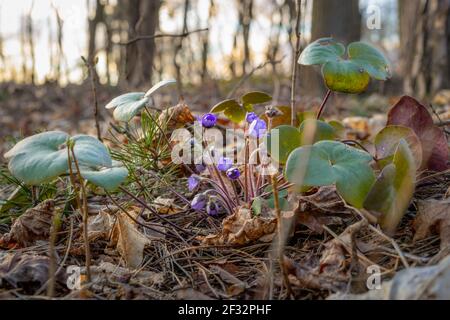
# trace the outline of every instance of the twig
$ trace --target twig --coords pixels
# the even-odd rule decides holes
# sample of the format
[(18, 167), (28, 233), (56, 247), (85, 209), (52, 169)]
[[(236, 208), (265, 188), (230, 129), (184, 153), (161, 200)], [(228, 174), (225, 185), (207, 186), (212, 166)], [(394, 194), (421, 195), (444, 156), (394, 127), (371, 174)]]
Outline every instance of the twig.
[(262, 69), (269, 64), (274, 65), (281, 63), (284, 59), (285, 57), (284, 55), (281, 59), (277, 60), (269, 60), (260, 64), (252, 69), (249, 73), (243, 76), (239, 81), (228, 94), (226, 98), (226, 99), (230, 99), (243, 84), (257, 71), (261, 69)]
[(282, 229), (282, 217), (279, 202), (278, 188), (277, 184), (277, 180), (273, 174), (271, 177), (272, 185), (274, 200), (275, 209), (277, 216), (277, 220), (278, 242), (278, 256), (280, 268), (283, 276), (283, 281), (286, 288), (288, 297), (292, 297), (292, 290), (289, 279), (288, 275), (288, 271), (284, 262), (284, 246), (282, 234), (283, 230)]
[(57, 212), (54, 216), (52, 220), (52, 224), (50, 233), (49, 248), (49, 256), (50, 260), (49, 267), (49, 277), (47, 289), (47, 297), (53, 297), (55, 292), (56, 263), (55, 250), (55, 245), (57, 238), (58, 231), (60, 227), (61, 219), (60, 210), (57, 210)]
[[(69, 149), (71, 152), (74, 163), (76, 168), (80, 186), (81, 191), (82, 203), (82, 207), (78, 207), (82, 211), (83, 225), (83, 235), (85, 247), (86, 278), (87, 282), (91, 282), (91, 274), (90, 270), (91, 260), (90, 247), (88, 235), (88, 214), (87, 195), (84, 183), (84, 180), (81, 175), (79, 165), (74, 152), (74, 147), (73, 142)], [(69, 157), (69, 167), (72, 175), (73, 175), (71, 162)]]
[(203, 29), (199, 29), (182, 33), (180, 34), (170, 34), (160, 33), (152, 35), (144, 35), (138, 36), (132, 39), (125, 42), (120, 42), (114, 44), (123, 45), (130, 45), (138, 41), (147, 40), (151, 40), (153, 39), (166, 37), (171, 38), (181, 38), (189, 36), (190, 34), (207, 31), (210, 29), (208, 28), (201, 28)]
[(91, 89), (93, 94), (94, 104), (94, 116), (97, 133), (97, 138), (101, 141), (102, 141), (101, 130), (98, 117), (98, 107), (97, 88), (98, 78), (97, 74), (95, 70), (95, 66), (97, 62), (97, 58), (96, 61), (89, 61), (82, 56), (81, 58), (83, 61), (88, 70), (88, 73), (91, 80)]
[(296, 9), (297, 13), (295, 26), (296, 42), (295, 48), (293, 48), (292, 72), (291, 85), (291, 125), (294, 126), (295, 124), (295, 105), (296, 101), (295, 97), (295, 93), (298, 67), (297, 62), (299, 56), (300, 50), (301, 37), (300, 32), (301, 7), (301, 0), (296, 0)]

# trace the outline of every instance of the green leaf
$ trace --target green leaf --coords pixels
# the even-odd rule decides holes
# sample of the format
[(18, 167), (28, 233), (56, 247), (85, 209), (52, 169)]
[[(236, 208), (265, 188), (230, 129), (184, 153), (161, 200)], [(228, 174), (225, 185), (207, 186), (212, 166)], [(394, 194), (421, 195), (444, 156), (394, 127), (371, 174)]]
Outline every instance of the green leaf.
[(370, 77), (379, 80), (387, 80), (390, 76), (389, 65), (388, 61), (382, 53), (368, 44), (361, 42), (354, 42), (348, 46), (348, 59), (344, 59), (345, 49), (343, 45), (330, 38), (323, 38), (311, 43), (302, 53), (298, 63), (305, 65), (323, 65), (322, 72), (326, 84), (329, 90), (346, 93), (360, 93), (365, 91), (370, 81)]
[(107, 148), (96, 138), (91, 136), (85, 135), (77, 135), (70, 138), (74, 143), (74, 152), (77, 160), (81, 166), (88, 166), (93, 167), (97, 166), (112, 167), (112, 160)]
[(141, 92), (131, 92), (133, 93), (129, 93), (121, 95), (115, 98), (108, 103), (105, 107), (107, 109), (112, 109), (120, 106), (124, 104), (135, 102), (140, 100), (145, 97), (145, 93)]
[(263, 202), (266, 201), (260, 197), (258, 197), (253, 200), (251, 208), (255, 216), (259, 216), (261, 214), (263, 206)]
[(86, 168), (80, 168), (80, 173), (82, 177), (92, 183), (109, 191), (117, 188), (120, 184), (124, 182), (128, 175), (128, 171), (125, 167), (121, 166), (116, 166), (111, 168), (92, 169)]
[(299, 129), (300, 133), (301, 145), (309, 145), (324, 140), (332, 140), (336, 138), (335, 130), (332, 126), (325, 122), (319, 120), (311, 119), (307, 119), (301, 123)]
[(165, 80), (161, 81), (153, 86), (151, 89), (146, 92), (145, 97), (149, 97), (150, 96), (155, 92), (161, 88), (171, 84), (175, 84), (176, 82), (176, 80), (171, 79), (169, 80)]
[(221, 102), (220, 102), (213, 107), (210, 112), (213, 113), (220, 113), (225, 111), (226, 109), (231, 108), (236, 108), (240, 107), (240, 104), (234, 99), (229, 99)]
[(244, 105), (249, 104), (253, 105), (258, 104), (260, 104), (268, 102), (272, 100), (272, 97), (268, 94), (263, 92), (255, 91), (256, 92), (251, 92), (247, 93), (241, 97), (241, 101), (242, 101)]
[(369, 75), (375, 79), (380, 80), (386, 80), (391, 77), (389, 63), (385, 56), (378, 50), (370, 45), (362, 42), (353, 42), (348, 47), (348, 52), (349, 58), (363, 68)]
[(270, 131), (266, 138), (266, 144), (268, 152), (274, 160), (281, 164), (284, 164), (288, 158), (290, 153), (301, 145), (300, 135), (300, 131), (296, 128), (292, 126), (288, 125), (282, 125), (275, 128)]
[(378, 162), (382, 168), (391, 163), (398, 146), (399, 142), (403, 139), (407, 142), (415, 160), (416, 167), (420, 168), (422, 160), (422, 146), (419, 138), (411, 128), (395, 125), (390, 125), (381, 130), (376, 136), (374, 142), (376, 150), (376, 156), (379, 160)]
[(229, 119), (235, 123), (239, 123), (245, 119), (247, 111), (241, 106), (237, 107), (227, 108), (224, 112), (225, 116)]
[(322, 65), (330, 61), (335, 61), (340, 60), (340, 57), (344, 55), (345, 51), (345, 47), (340, 43), (336, 42), (333, 38), (322, 38), (315, 41), (306, 47), (300, 55), (298, 63), (304, 65)]
[(288, 181), (299, 186), (323, 186), (335, 184), (338, 192), (346, 201), (357, 208), (361, 208), (364, 200), (375, 178), (372, 170), (369, 164), (372, 159), (371, 155), (358, 149), (351, 147), (339, 142), (331, 141), (322, 141), (310, 146), (305, 146), (295, 149), (289, 157), (286, 164), (285, 175)]
[(344, 125), (339, 121), (336, 120), (332, 120), (327, 123), (334, 128), (334, 131), (337, 137), (341, 139), (345, 139), (346, 137), (346, 129)]
[[(278, 192), (279, 204), (281, 212), (282, 211), (288, 211), (289, 209), (289, 204), (286, 198), (288, 195), (288, 193), (286, 189), (285, 189)], [(275, 209), (275, 198), (273, 193), (271, 184), (264, 189), (265, 192), (270, 192), (271, 194), (269, 198), (267, 200), (267, 204), (270, 209)]]
[(370, 75), (359, 65), (352, 61), (331, 61), (325, 64), (322, 69), (323, 76), (327, 87), (333, 91), (354, 94), (365, 91), (370, 81)]
[(364, 207), (369, 210), (375, 211), (382, 214), (378, 222), (385, 232), (389, 234), (393, 234), (405, 213), (411, 201), (414, 191), (415, 186), (416, 166), (413, 154), (405, 140), (401, 139), (396, 150), (392, 163), (387, 165), (383, 170), (368, 194), (364, 202)]
[(66, 172), (68, 168), (67, 150), (59, 148), (66, 142), (69, 137), (67, 133), (56, 131), (52, 131), (42, 133), (26, 138), (15, 145), (10, 151), (5, 154), (5, 158), (10, 159), (8, 167), (13, 176), (29, 185), (37, 185), (49, 181)]
[(140, 112), (145, 106), (148, 102), (150, 100), (146, 97), (136, 101), (131, 101), (127, 103), (122, 104), (115, 109), (113, 113), (113, 116), (115, 120), (119, 121), (128, 122)]
[(50, 181), (63, 174), (69, 172), (67, 143), (70, 139), (74, 144), (74, 153), (80, 168), (84, 168), (82, 175), (86, 172), (92, 182), (99, 181), (100, 186), (108, 186), (107, 183), (113, 186), (115, 182), (124, 174), (123, 168), (116, 168), (97, 170), (97, 168), (113, 167), (113, 162), (107, 149), (99, 140), (93, 137), (85, 135), (77, 135), (71, 138), (68, 134), (58, 131), (51, 131), (32, 136), (25, 139), (16, 144), (10, 151), (5, 154), (6, 158), (10, 159), (9, 164), (9, 170), (15, 177), (29, 185), (38, 185)]

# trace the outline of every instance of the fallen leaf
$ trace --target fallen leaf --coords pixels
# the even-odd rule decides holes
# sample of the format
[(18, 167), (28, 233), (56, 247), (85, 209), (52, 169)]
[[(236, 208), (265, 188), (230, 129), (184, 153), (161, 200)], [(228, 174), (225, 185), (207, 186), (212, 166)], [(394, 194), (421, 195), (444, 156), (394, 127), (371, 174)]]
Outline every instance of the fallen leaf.
[(264, 217), (260, 216), (252, 217), (251, 210), (240, 206), (234, 213), (223, 220), (222, 225), (222, 232), (218, 234), (205, 236), (202, 240), (203, 244), (213, 245), (223, 244), (236, 245), (244, 245), (258, 241), (265, 242), (270, 242), (273, 238), (277, 223), (276, 218), (272, 217)]
[(171, 214), (175, 214), (183, 211), (183, 208), (175, 204), (175, 200), (174, 199), (159, 197), (154, 200), (152, 207), (156, 209), (156, 211), (160, 214), (166, 214), (170, 215)]
[(124, 259), (127, 267), (138, 269), (143, 260), (143, 252), (146, 245), (150, 244), (150, 239), (137, 230), (137, 228), (133, 221), (123, 213), (117, 214), (117, 222), (114, 227), (111, 239), (111, 244), (112, 246), (116, 245), (117, 250)]
[(39, 204), (35, 207), (29, 209), (17, 219), (14, 222), (9, 233), (3, 235), (0, 239), (0, 246), (5, 247), (15, 247), (13, 246), (27, 247), (32, 245), (39, 240), (48, 240), (53, 217), (56, 211), (54, 201), (49, 199)]
[(167, 128), (168, 135), (170, 136), (171, 132), (176, 129), (185, 127), (186, 124), (191, 123), (195, 121), (195, 119), (190, 110), (188, 106), (184, 102), (177, 105), (169, 108), (161, 113), (158, 119), (159, 125)]
[(423, 200), (418, 202), (418, 212), (413, 225), (415, 230), (414, 241), (422, 240), (430, 235), (434, 232), (438, 233), (441, 241), (440, 246), (442, 251), (450, 249), (450, 198), (445, 200)]
[(423, 156), (421, 169), (427, 169), (438, 171), (445, 171), (448, 167), (448, 144), (444, 133), (441, 129), (434, 125), (432, 117), (425, 107), (412, 97), (407, 96), (403, 96), (400, 100), (389, 112), (387, 125), (400, 125), (408, 127), (414, 130), (414, 131), (419, 138), (422, 144), (422, 154)]
[[(26, 294), (32, 294), (48, 281), (50, 260), (48, 257), (23, 253), (8, 253), (3, 256), (0, 256), (0, 288), (10, 287), (22, 289)], [(64, 284), (64, 272), (58, 273), (57, 280)]]
[(109, 214), (107, 210), (101, 210), (97, 215), (88, 217), (88, 237), (90, 242), (94, 241), (98, 239), (108, 239), (111, 233), (112, 228), (114, 224), (114, 217)]
[(328, 299), (331, 300), (448, 300), (450, 296), (450, 256), (448, 256), (438, 264), (433, 266), (423, 267), (416, 267), (405, 269), (397, 273), (392, 280), (383, 282), (380, 289), (376, 290), (370, 290), (366, 293), (362, 294), (348, 294), (340, 293), (331, 295)]

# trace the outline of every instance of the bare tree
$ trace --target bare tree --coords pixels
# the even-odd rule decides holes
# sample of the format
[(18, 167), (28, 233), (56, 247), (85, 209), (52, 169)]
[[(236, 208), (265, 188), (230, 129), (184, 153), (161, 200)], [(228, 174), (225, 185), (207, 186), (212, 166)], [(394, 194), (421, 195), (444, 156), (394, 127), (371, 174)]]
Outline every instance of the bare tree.
[(405, 92), (409, 94), (414, 94), (420, 98), (435, 94), (439, 89), (450, 86), (450, 0), (423, 0), (411, 1), (399, 0), (399, 19), (401, 52), (402, 62), (401, 67), (403, 75)]
[[(104, 3), (100, 0), (95, 0), (95, 12), (93, 17), (88, 16), (88, 53), (87, 60), (89, 64), (93, 64), (96, 58), (97, 48), (96, 38), (97, 34), (98, 27), (100, 23), (104, 22)], [(87, 4), (88, 8), (90, 7), (89, 0), (87, 0)], [(95, 70), (94, 68), (94, 72), (96, 72)]]
[[(182, 87), (181, 71), (181, 67), (177, 59), (179, 56), (181, 49), (182, 51), (183, 42), (184, 38), (183, 37), (178, 39), (178, 43), (176, 44), (175, 49), (174, 57), (173, 61), (176, 72), (177, 87), (179, 96), (181, 97), (183, 96)], [(184, 0), (183, 21), (183, 28), (182, 33), (186, 33), (188, 32), (187, 27), (187, 20), (190, 4), (190, 0)]]
[[(126, 55), (126, 78), (133, 87), (147, 85), (152, 82), (153, 68), (154, 59), (156, 51), (154, 38), (150, 38), (143, 41), (135, 41), (127, 44)], [(128, 0), (128, 24), (129, 30), (128, 35), (128, 39), (134, 39), (140, 36), (153, 36), (159, 26), (159, 11), (161, 3), (160, 0), (147, 1), (139, 0)]]

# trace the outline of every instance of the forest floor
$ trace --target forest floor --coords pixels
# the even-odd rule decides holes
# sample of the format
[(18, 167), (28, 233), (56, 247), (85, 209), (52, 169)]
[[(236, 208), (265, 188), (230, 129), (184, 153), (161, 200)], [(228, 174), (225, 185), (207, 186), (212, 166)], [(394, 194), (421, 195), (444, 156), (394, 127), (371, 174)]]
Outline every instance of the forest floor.
[[(38, 203), (32, 203), (30, 190), (22, 190), (11, 178), (6, 167), (6, 160), (0, 157), (1, 170), (0, 183), (0, 299), (45, 299), (50, 295), (62, 299), (289, 299), (278, 263), (275, 257), (273, 218), (256, 222), (241, 212), (232, 219), (208, 217), (191, 209), (181, 198), (193, 199), (186, 186), (187, 173), (183, 169), (166, 166), (163, 159), (145, 172), (137, 171), (139, 182), (126, 186), (130, 193), (118, 192), (110, 194), (92, 187), (88, 193), (88, 236), (91, 250), (90, 283), (86, 283), (85, 246), (81, 213), (74, 209), (62, 179), (41, 189)], [(395, 235), (387, 236), (361, 218), (360, 212), (344, 204), (333, 187), (323, 187), (300, 199), (301, 212), (283, 217), (291, 223), (284, 261), (295, 299), (325, 299), (336, 293), (342, 298), (366, 292), (369, 266), (379, 266), (384, 283), (403, 269), (439, 265), (450, 252), (450, 187), (450, 174), (449, 170), (436, 174), (424, 174), (418, 180), (413, 200)], [(0, 86), (0, 155), (8, 150), (17, 138), (31, 135), (39, 130), (61, 130), (71, 133), (95, 134), (91, 92), (88, 84), (63, 88), (51, 85), (35, 87), (9, 84)], [(369, 138), (395, 99), (372, 95), (361, 100), (335, 98), (328, 117), (349, 119), (346, 123), (356, 136)], [(120, 92), (115, 88), (101, 88), (98, 98), (103, 132), (110, 147), (117, 147), (106, 128), (112, 119), (103, 106)], [(194, 113), (203, 112), (218, 101), (185, 101)], [(445, 121), (450, 109), (444, 105), (437, 111)], [(428, 225), (420, 228), (422, 234), (418, 235), (417, 219), (425, 219)], [(61, 214), (60, 225), (55, 233), (54, 216)], [(381, 289), (377, 298), (392, 298), (392, 292), (386, 297)], [(76, 285), (78, 271), (81, 276), (82, 288)], [(304, 108), (317, 105), (312, 98)], [(418, 298), (428, 298), (426, 289)], [(355, 115), (368, 117), (364, 119), (349, 118)], [(161, 105), (171, 105), (174, 101), (164, 101)], [(232, 236), (234, 243), (226, 241)]]

